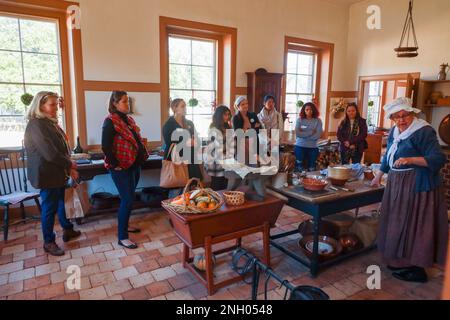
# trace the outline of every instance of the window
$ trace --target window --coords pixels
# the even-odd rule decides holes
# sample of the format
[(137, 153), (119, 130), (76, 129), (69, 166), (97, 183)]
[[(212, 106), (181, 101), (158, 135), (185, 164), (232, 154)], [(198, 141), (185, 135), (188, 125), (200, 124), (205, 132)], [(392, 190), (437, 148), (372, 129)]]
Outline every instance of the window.
[[(21, 96), (25, 93), (35, 94), (43, 90), (56, 92), (61, 94), (62, 90), (61, 61), (59, 42), (58, 25), (56, 21), (0, 15), (0, 147), (21, 146), (26, 125), (25, 116), (28, 108), (21, 102)], [(62, 116), (60, 120), (62, 125)]]
[(378, 126), (379, 120), (380, 120), (381, 104), (383, 92), (383, 81), (370, 81), (369, 86), (368, 107), (367, 118), (368, 126)]
[(287, 56), (286, 85), (285, 112), (288, 113), (288, 121), (285, 122), (285, 131), (291, 131), (295, 130), (296, 118), (297, 120), (300, 111), (297, 106), (297, 102), (300, 100), (304, 103), (313, 101), (315, 93), (316, 69), (316, 53), (289, 50)]
[[(201, 137), (207, 137), (208, 133), (208, 129), (212, 121), (213, 105), (217, 99), (217, 62), (216, 53), (217, 41), (213, 40), (192, 38), (171, 35), (169, 38), (169, 89), (170, 99), (183, 98), (187, 104), (187, 118), (194, 122), (197, 131)], [(189, 106), (189, 101), (195, 98), (198, 102), (198, 106)]]

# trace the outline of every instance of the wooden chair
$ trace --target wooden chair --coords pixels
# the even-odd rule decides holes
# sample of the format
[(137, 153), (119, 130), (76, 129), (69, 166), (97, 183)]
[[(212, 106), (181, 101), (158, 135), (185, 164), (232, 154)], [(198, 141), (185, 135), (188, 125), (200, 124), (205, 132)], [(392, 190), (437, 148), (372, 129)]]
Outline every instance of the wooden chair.
[(39, 193), (33, 192), (28, 192), (25, 159), (25, 150), (22, 146), (18, 148), (4, 148), (0, 149), (0, 206), (4, 208), (4, 223), (3, 230), (5, 242), (8, 238), (9, 222), (9, 215), (10, 207), (14, 205), (20, 204), (22, 219), (15, 223), (21, 223), (30, 220), (38, 220), (40, 217), (27, 216), (25, 210), (24, 202), (30, 200), (34, 200), (40, 213), (41, 212), (41, 208), (39, 200)]

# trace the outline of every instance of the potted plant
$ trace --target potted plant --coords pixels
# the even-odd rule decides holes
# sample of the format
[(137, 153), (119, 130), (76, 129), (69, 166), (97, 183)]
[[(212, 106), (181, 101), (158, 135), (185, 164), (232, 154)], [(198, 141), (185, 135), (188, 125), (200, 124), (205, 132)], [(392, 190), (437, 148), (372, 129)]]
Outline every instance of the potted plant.
[(374, 105), (374, 101), (369, 101), (368, 104), (369, 107), (373, 107)]
[(28, 93), (26, 93), (22, 95), (21, 98), (22, 103), (27, 107), (31, 104), (34, 97), (34, 96)]
[(188, 105), (191, 107), (196, 107), (198, 104), (199, 103), (197, 99), (193, 98), (188, 101)]

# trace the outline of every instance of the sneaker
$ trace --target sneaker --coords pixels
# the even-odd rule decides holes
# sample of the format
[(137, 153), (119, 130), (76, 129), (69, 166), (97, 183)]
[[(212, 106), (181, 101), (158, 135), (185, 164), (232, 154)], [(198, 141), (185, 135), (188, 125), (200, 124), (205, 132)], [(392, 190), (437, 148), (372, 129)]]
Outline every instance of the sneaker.
[(71, 229), (65, 229), (63, 232), (63, 241), (66, 242), (67, 242), (80, 236), (82, 232)]
[(58, 247), (58, 245), (54, 242), (50, 243), (45, 243), (43, 247), (45, 252), (53, 256), (62, 256), (65, 254), (64, 250)]

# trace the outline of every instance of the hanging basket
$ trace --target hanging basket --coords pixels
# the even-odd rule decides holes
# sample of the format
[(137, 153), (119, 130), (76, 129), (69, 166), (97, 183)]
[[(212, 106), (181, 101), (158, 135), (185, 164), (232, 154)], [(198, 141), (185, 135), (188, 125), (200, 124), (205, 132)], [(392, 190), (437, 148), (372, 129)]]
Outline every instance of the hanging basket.
[[(209, 188), (205, 188), (198, 178), (192, 178), (187, 183), (184, 189), (183, 194), (173, 199), (166, 200), (162, 202), (162, 207), (164, 208), (180, 214), (204, 214), (216, 212), (224, 203), (222, 196), (218, 193)], [(193, 189), (194, 182), (196, 183), (197, 187)], [(203, 206), (199, 204), (203, 202)]]
[[(410, 0), (409, 5), (408, 11), (401, 38), (400, 43), (398, 47), (393, 50), (397, 53), (397, 57), (402, 58), (412, 58), (418, 56), (418, 48), (419, 50), (412, 13), (413, 9), (413, 2), (414, 1)], [(410, 39), (412, 39), (412, 43), (410, 43)]]

